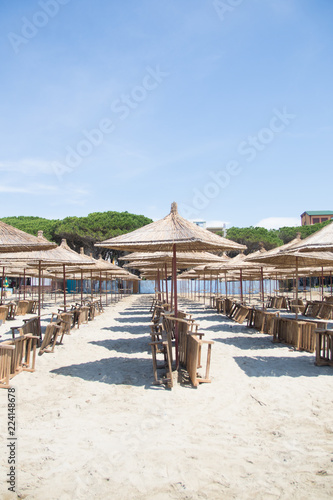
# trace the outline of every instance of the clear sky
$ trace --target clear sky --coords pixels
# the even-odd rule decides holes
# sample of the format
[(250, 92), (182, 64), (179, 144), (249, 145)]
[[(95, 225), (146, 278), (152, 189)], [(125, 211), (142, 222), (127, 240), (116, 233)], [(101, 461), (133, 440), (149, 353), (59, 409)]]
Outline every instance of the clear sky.
[(1, 66), (0, 89), (0, 215), (34, 215), (55, 218), (108, 210), (127, 211), (158, 219), (169, 213), (171, 202), (177, 201), (180, 213), (188, 219), (221, 220), (240, 227), (256, 225), (265, 218), (267, 226), (300, 224), (300, 214), (307, 210), (333, 210), (331, 191), (332, 182), (333, 82), (333, 0), (27, 0), (16, 0), (0, 4), (0, 50)]

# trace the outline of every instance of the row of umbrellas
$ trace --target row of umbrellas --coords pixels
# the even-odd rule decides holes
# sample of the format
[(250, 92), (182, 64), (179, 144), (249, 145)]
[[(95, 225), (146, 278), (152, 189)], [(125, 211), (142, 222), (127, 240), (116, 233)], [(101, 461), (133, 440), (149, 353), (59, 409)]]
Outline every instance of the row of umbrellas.
[[(171, 274), (174, 312), (177, 316), (177, 274), (179, 270), (194, 267), (200, 263), (204, 266), (202, 271), (224, 272), (237, 269), (240, 273), (257, 272), (263, 277), (268, 267), (288, 270), (294, 269), (297, 277), (300, 268), (315, 266), (333, 266), (333, 224), (329, 224), (319, 231), (303, 240), (297, 239), (285, 245), (266, 252), (260, 251), (247, 257), (241, 252), (235, 259), (229, 259), (225, 255), (219, 256), (214, 254), (232, 250), (243, 252), (247, 247), (210, 232), (185, 219), (178, 214), (177, 203), (172, 203), (170, 213), (162, 219), (129, 233), (97, 243), (95, 246), (129, 252), (124, 258), (129, 262), (128, 267), (140, 269), (142, 276), (149, 277), (158, 275), (165, 278)], [(126, 273), (124, 269), (107, 262), (74, 252), (64, 241), (59, 247), (45, 239), (40, 232), (37, 238), (0, 222), (0, 263), (2, 267), (13, 264), (37, 267), (41, 276), (41, 269), (58, 269), (62, 266), (65, 281), (67, 265), (73, 270), (91, 274), (93, 268), (95, 272)], [(133, 274), (131, 279), (137, 279)]]
[[(55, 275), (62, 271), (64, 284), (64, 307), (66, 310), (66, 279), (72, 276), (74, 272), (81, 272), (81, 279), (89, 274), (89, 278), (96, 278), (97, 272), (99, 278), (102, 279), (102, 273), (105, 273), (106, 279), (109, 272), (109, 278), (114, 277), (125, 279), (137, 280), (137, 277), (122, 268), (100, 258), (95, 260), (92, 256), (87, 256), (82, 252), (79, 254), (71, 249), (64, 239), (58, 247), (55, 243), (49, 242), (40, 231), (37, 237), (26, 233), (0, 221), (0, 265), (2, 269), (3, 284), (6, 270), (20, 269), (24, 274), (27, 270), (38, 269), (38, 285), (39, 289), (38, 312), (40, 315), (41, 305), (40, 299), (43, 271), (52, 269), (53, 273), (48, 276)], [(69, 267), (70, 272), (65, 274)]]
[[(170, 214), (160, 220), (129, 233), (100, 242), (97, 246), (130, 252), (138, 252), (125, 257), (129, 262), (128, 267), (141, 269), (142, 276), (151, 277), (172, 275), (173, 302), (175, 315), (177, 316), (177, 273), (180, 269), (192, 267), (200, 260), (204, 263), (202, 271), (213, 270), (217, 272), (229, 270), (240, 270), (240, 281), (242, 281), (242, 272), (257, 272), (262, 278), (268, 269), (272, 270), (278, 268), (286, 271), (294, 269), (297, 283), (299, 268), (306, 268), (312, 266), (333, 266), (333, 224), (328, 225), (316, 233), (301, 241), (299, 237), (291, 242), (270, 251), (259, 251), (249, 256), (240, 253), (236, 258), (228, 260), (225, 256), (202, 255), (202, 252), (221, 252), (230, 250), (245, 251), (246, 247), (210, 232), (186, 220), (178, 214), (176, 203), (172, 203)], [(299, 290), (296, 286), (296, 298)], [(196, 276), (200, 270), (196, 268)]]

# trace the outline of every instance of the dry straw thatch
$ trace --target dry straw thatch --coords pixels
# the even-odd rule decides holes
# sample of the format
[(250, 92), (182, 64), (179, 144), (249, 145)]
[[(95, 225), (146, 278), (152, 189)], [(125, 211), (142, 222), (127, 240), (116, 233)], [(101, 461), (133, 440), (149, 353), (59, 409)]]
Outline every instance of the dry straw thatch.
[(38, 250), (22, 252), (8, 253), (1, 253), (1, 262), (7, 261), (12, 263), (14, 262), (18, 262), (32, 266), (37, 266), (41, 264), (43, 268), (52, 267), (62, 265), (84, 267), (90, 266), (94, 264), (93, 260), (89, 257), (79, 254), (73, 250), (67, 245), (66, 240), (63, 239), (60, 246), (58, 246), (49, 250)]
[(333, 251), (333, 223), (331, 223), (306, 238), (293, 247), (293, 249), (298, 250), (301, 252), (318, 251)]
[(48, 241), (43, 235), (42, 231), (38, 231), (38, 237), (31, 235), (0, 221), (0, 253), (5, 252), (17, 252), (35, 250), (45, 250), (55, 248), (56, 244)]
[(295, 268), (296, 266), (301, 267), (310, 267), (333, 265), (333, 253), (329, 252), (302, 252), (294, 250), (290, 251), (284, 251), (277, 253), (269, 255), (264, 254), (252, 259), (251, 261), (263, 264), (263, 263), (281, 267), (290, 267)]
[(96, 244), (96, 246), (127, 251), (173, 251), (173, 247), (176, 243), (177, 251), (199, 251), (208, 250), (212, 251), (235, 250), (241, 250), (246, 249), (246, 247), (210, 232), (186, 220), (178, 214), (176, 203), (172, 203), (170, 214), (158, 221), (152, 223), (129, 233), (106, 240)]

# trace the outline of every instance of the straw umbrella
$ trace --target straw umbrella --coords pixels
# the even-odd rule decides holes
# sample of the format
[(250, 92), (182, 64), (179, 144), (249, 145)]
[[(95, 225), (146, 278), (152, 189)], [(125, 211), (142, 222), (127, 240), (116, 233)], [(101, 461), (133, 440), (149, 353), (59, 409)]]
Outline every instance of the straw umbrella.
[(292, 248), (301, 252), (306, 252), (313, 251), (317, 252), (328, 251), (333, 252), (333, 223), (331, 223), (302, 240), (296, 245)]
[[(177, 251), (205, 251), (242, 250), (247, 248), (243, 245), (239, 244), (221, 237), (188, 221), (179, 215), (176, 203), (172, 203), (170, 214), (160, 220), (138, 229), (132, 232), (106, 240), (95, 245), (102, 247), (125, 251), (168, 251), (173, 253), (173, 279), (174, 301), (174, 313), (177, 318), (177, 278), (176, 274), (177, 266)], [(175, 338), (176, 342), (176, 358), (178, 367), (178, 331), (176, 326)]]
[(45, 250), (53, 248), (57, 246), (56, 244), (48, 241), (43, 235), (43, 231), (38, 231), (38, 236), (36, 237), (0, 221), (0, 254), (3, 252), (18, 252), (34, 250)]

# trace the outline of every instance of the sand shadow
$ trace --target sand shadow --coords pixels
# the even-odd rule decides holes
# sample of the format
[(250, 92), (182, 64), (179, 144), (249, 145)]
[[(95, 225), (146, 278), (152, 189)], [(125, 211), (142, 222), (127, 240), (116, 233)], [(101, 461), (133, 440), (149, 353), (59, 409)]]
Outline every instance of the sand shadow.
[(302, 356), (297, 355), (297, 357), (277, 357), (261, 356), (249, 357), (245, 356), (235, 357), (234, 358), (240, 369), (244, 371), (247, 376), (252, 377), (279, 377), (286, 376), (295, 378), (298, 377), (318, 377), (324, 375), (332, 375), (333, 373), (331, 367), (318, 367), (314, 364), (315, 356)]
[(132, 314), (125, 317), (116, 317), (115, 320), (116, 321), (120, 323), (128, 323), (143, 322), (144, 319), (147, 322), (151, 321), (150, 320), (147, 315), (145, 316), (139, 316)]
[(95, 345), (106, 348), (110, 351), (122, 352), (127, 354), (147, 352), (150, 348), (149, 345), (150, 337), (144, 336), (146, 337), (139, 337), (127, 339), (122, 338), (118, 339), (110, 339), (95, 341), (91, 341), (88, 343)]
[(147, 316), (147, 317), (149, 316), (149, 312), (146, 311), (148, 310), (134, 309), (133, 311), (133, 308), (129, 308), (125, 311), (120, 311), (117, 313), (121, 316), (129, 316), (133, 315), (138, 316), (138, 315)]
[(231, 345), (238, 348), (242, 350), (273, 349), (291, 347), (285, 344), (278, 343), (272, 342), (272, 336), (268, 335), (263, 337), (264, 336), (248, 335), (245, 334), (241, 336), (226, 337), (222, 338), (213, 338), (212, 341), (222, 343), (226, 345)]
[(102, 327), (101, 330), (105, 330), (109, 331), (113, 333), (127, 333), (131, 335), (143, 335), (148, 333), (149, 331), (149, 326), (145, 327), (145, 325), (139, 325), (129, 324), (128, 326), (124, 325), (118, 325), (107, 327)]
[(148, 389), (152, 389), (153, 380), (152, 369), (152, 363), (150, 359), (121, 357), (113, 357), (109, 358), (105, 358), (91, 362), (70, 365), (61, 367), (50, 371), (50, 373), (70, 377), (75, 377), (80, 378), (86, 381), (99, 382), (111, 385), (127, 385), (141, 387)]

